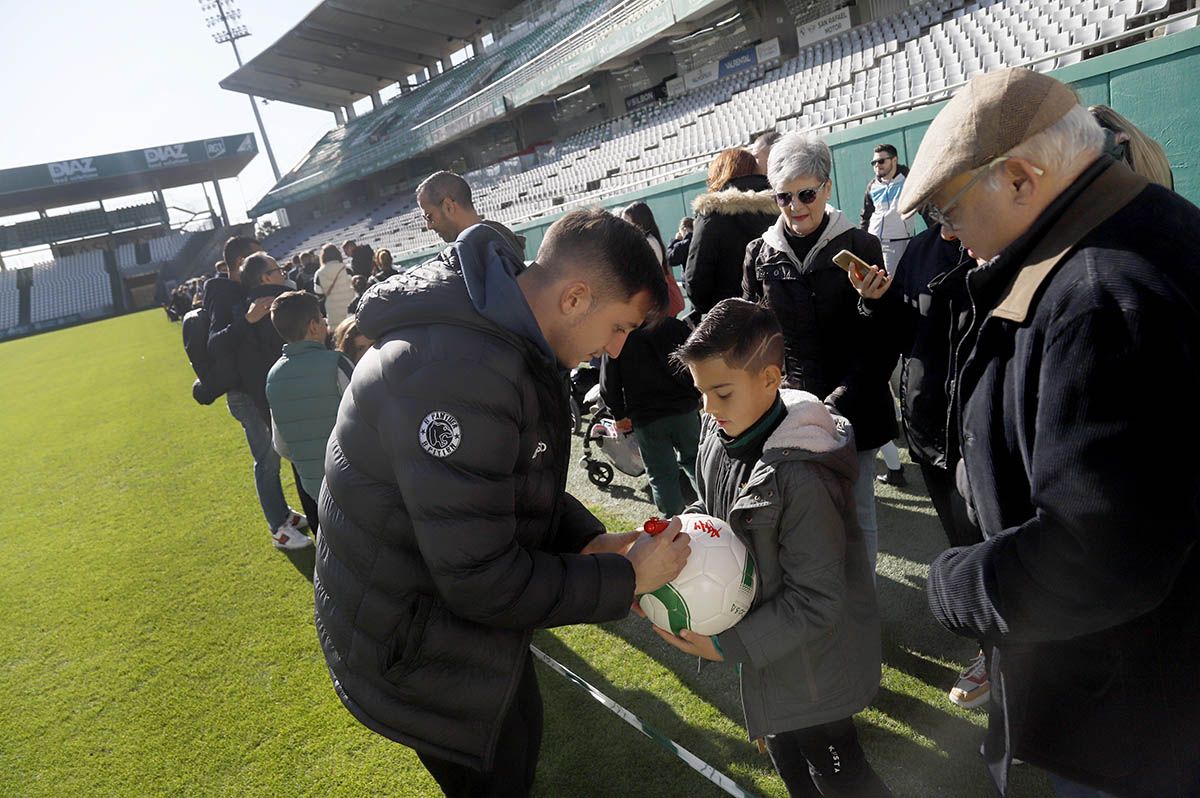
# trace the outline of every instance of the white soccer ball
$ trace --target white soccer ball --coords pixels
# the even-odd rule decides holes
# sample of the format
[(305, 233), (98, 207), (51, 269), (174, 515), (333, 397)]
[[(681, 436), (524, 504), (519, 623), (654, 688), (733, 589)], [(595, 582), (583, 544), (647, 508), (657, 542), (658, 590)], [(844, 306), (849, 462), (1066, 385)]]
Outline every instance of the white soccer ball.
[(713, 635), (725, 631), (739, 621), (750, 609), (757, 588), (757, 577), (753, 557), (726, 522), (718, 518), (700, 514), (686, 514), (679, 516), (683, 532), (691, 536), (691, 550), (687, 563), (676, 579), (651, 593), (643, 594), (639, 600), (640, 606), (654, 624), (675, 634), (686, 628), (703, 635)]

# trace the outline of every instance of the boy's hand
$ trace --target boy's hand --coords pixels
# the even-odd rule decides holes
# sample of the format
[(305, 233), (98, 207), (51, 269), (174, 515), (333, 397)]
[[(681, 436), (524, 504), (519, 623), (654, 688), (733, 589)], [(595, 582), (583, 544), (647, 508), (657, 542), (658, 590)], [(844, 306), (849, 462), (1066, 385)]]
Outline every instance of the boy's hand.
[(641, 533), (637, 531), (614, 534), (600, 534), (595, 537), (581, 550), (579, 554), (588, 554), (611, 553), (626, 555)]
[(686, 654), (699, 657), (716, 662), (721, 662), (725, 659), (717, 650), (710, 636), (698, 634), (688, 629), (683, 629), (678, 637), (654, 625), (653, 630), (668, 643)]

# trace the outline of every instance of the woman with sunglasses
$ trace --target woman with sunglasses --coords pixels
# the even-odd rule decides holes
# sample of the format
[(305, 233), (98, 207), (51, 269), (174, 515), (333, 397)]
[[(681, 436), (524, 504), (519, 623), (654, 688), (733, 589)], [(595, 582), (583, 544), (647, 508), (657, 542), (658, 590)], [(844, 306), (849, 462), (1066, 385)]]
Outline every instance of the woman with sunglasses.
[(805, 390), (823, 399), (852, 423), (858, 452), (859, 477), (854, 491), (858, 519), (863, 530), (873, 571), (877, 555), (877, 531), (874, 493), (876, 450), (899, 434), (888, 380), (899, 353), (884, 343), (872, 320), (858, 312), (858, 294), (833, 257), (842, 250), (848, 250), (870, 265), (882, 265), (882, 250), (878, 238), (859, 228), (843, 212), (830, 206), (832, 155), (824, 141), (794, 132), (781, 138), (771, 150), (767, 175), (781, 213), (777, 222), (747, 246), (743, 274), (743, 298), (764, 303), (777, 315), (785, 336), (785, 387)]

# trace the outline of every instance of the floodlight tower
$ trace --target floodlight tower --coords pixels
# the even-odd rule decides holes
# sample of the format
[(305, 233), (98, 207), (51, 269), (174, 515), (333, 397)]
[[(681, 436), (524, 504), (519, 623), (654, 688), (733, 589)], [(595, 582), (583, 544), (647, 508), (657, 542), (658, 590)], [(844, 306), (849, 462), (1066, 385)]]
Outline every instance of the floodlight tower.
[[(230, 25), (240, 19), (241, 11), (235, 7), (236, 0), (199, 0), (202, 11), (211, 15), (206, 18), (207, 28), (218, 28), (212, 34), (214, 41), (219, 44), (228, 42), (232, 47), (239, 69), (243, 64), (236, 43), (238, 39), (250, 36), (250, 32), (244, 24)], [(282, 177), (276, 162), (262, 119), (253, 95), (248, 95), (274, 176), (277, 183)]]

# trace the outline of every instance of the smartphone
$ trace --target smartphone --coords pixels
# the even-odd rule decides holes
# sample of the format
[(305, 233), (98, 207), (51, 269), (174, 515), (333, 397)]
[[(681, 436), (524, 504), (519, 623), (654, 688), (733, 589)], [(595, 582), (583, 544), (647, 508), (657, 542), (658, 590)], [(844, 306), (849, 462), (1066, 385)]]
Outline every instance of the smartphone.
[(832, 258), (833, 262), (848, 273), (853, 269), (855, 270), (855, 276), (860, 279), (864, 278), (869, 271), (870, 265), (860, 258), (848, 250), (843, 249)]

